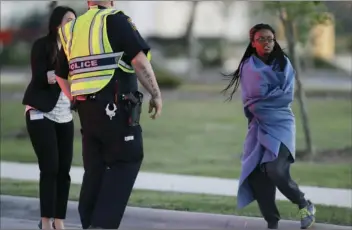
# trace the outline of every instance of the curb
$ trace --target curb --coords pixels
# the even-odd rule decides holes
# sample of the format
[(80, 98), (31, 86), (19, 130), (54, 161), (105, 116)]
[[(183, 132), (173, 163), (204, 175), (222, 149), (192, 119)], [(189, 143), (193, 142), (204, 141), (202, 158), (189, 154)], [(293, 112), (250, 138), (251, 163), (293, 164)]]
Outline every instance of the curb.
[[(225, 196), (237, 196), (238, 184), (238, 180), (234, 179), (218, 178), (199, 176), (182, 175), (166, 174), (162, 173), (140, 172), (137, 178), (134, 186), (134, 190), (147, 190), (163, 192), (180, 192), (194, 194), (203, 194)], [(300, 188), (313, 203), (347, 208), (352, 208), (351, 189), (340, 189), (305, 186), (300, 186)], [(1, 170), (1, 178), (7, 178), (16, 180), (35, 181), (39, 180), (39, 168), (34, 164), (20, 163), (3, 161), (0, 162)], [(81, 184), (83, 176), (83, 168), (79, 166), (72, 166), (70, 172), (72, 184)], [(281, 192), (277, 190), (276, 200), (281, 200), (288, 200)], [(334, 193), (334, 197), (330, 195)]]
[[(259, 218), (232, 216), (230, 215), (210, 214), (178, 211), (161, 210), (146, 208), (128, 207), (125, 213), (121, 226), (122, 228), (135, 229), (219, 229), (254, 230), (265, 229), (266, 225), (263, 219)], [(1, 195), (1, 216), (19, 219), (34, 220), (38, 220), (39, 214), (39, 201), (35, 198), (9, 196)], [(73, 201), (69, 201), (68, 206), (66, 222), (72, 225), (79, 225), (79, 218), (77, 210), (78, 203)], [(321, 224), (316, 224), (314, 229), (325, 230), (350, 230), (350, 227)], [(295, 221), (290, 221), (282, 220), (280, 223), (280, 229), (284, 230), (299, 229), (299, 223)]]

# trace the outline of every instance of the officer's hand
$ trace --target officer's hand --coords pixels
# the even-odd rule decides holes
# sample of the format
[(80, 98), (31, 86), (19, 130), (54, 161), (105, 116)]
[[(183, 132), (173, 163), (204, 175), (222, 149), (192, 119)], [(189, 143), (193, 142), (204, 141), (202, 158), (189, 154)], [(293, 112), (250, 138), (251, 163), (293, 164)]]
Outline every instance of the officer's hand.
[(155, 119), (161, 115), (162, 107), (162, 100), (159, 96), (158, 98), (151, 98), (149, 102), (149, 111), (147, 112), (152, 113), (153, 111), (154, 108), (154, 114), (151, 115), (151, 118), (154, 119)]

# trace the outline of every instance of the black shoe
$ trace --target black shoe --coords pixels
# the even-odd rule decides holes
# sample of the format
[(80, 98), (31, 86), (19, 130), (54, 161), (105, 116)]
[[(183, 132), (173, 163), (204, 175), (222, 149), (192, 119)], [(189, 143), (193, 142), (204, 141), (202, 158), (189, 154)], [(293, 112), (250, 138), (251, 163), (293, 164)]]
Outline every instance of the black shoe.
[(55, 224), (55, 222), (52, 222), (52, 228), (55, 229), (56, 229)]
[(271, 222), (273, 223), (268, 223), (268, 224), (267, 228), (270, 229), (278, 229), (278, 222)]

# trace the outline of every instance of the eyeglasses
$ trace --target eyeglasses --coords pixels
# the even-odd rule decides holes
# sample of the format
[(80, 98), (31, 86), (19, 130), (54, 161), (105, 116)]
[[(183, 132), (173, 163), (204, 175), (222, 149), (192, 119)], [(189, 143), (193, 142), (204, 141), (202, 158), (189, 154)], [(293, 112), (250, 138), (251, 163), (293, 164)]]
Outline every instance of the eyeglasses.
[(265, 38), (261, 37), (257, 39), (256, 40), (256, 41), (262, 44), (266, 42), (267, 40), (268, 43), (272, 43), (276, 40), (272, 38)]

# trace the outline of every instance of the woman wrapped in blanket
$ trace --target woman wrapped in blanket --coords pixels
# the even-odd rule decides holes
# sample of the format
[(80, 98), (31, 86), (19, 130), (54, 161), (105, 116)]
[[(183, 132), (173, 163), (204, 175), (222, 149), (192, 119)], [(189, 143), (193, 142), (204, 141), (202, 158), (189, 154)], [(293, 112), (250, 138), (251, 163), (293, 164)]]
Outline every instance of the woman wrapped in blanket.
[(301, 219), (301, 229), (308, 229), (315, 223), (315, 207), (310, 201), (305, 199), (304, 195), (299, 189), (298, 185), (290, 178), (290, 166), (295, 160), (295, 118), (290, 106), (294, 97), (294, 78), (295, 72), (288, 58), (275, 39), (275, 30), (267, 24), (258, 24), (251, 28), (249, 35), (250, 42), (238, 68), (231, 77), (231, 81), (224, 91), (228, 90), (234, 86), (230, 100), (240, 84), (245, 116), (248, 118), (248, 132), (245, 140), (242, 161), (242, 170), (238, 195), (238, 207), (242, 208), (256, 200), (269, 229), (277, 229), (280, 218), (279, 212), (275, 204), (276, 188), (293, 203), (298, 206)]

